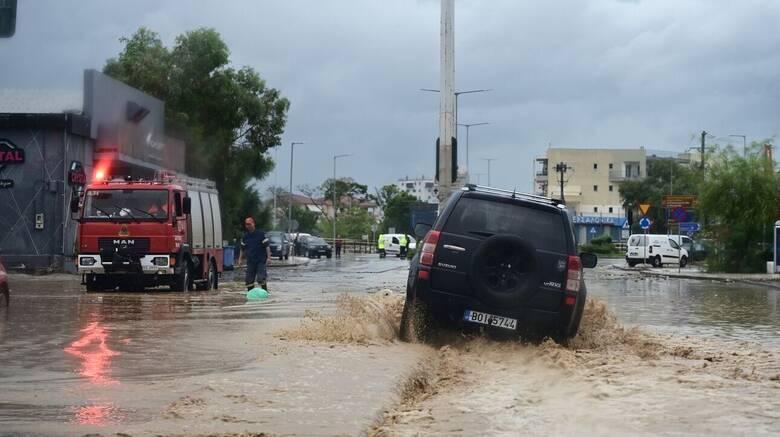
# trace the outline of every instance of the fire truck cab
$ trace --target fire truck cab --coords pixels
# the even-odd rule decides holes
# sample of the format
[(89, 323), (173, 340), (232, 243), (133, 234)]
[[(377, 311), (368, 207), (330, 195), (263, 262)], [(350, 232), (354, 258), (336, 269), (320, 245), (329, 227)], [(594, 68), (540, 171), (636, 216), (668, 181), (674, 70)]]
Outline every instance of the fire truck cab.
[(181, 176), (162, 175), (152, 180), (135, 180), (128, 178), (93, 182), (87, 186), (82, 197), (71, 204), (71, 209), (79, 223), (77, 240), (77, 268), (88, 291), (98, 291), (119, 289), (130, 290), (165, 285), (176, 291), (187, 291), (196, 288), (209, 290), (216, 289), (223, 267), (222, 227), (218, 192), (213, 182)]

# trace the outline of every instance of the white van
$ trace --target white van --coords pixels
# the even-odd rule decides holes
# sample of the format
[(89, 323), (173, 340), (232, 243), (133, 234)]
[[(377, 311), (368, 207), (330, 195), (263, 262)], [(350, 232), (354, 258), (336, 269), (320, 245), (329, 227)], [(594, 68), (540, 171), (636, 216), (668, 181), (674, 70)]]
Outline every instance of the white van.
[(666, 235), (654, 234), (636, 234), (629, 237), (626, 255), (626, 260), (629, 266), (633, 267), (638, 264), (643, 263), (651, 264), (654, 267), (660, 267), (665, 263), (679, 263), (681, 267), (685, 267), (689, 259), (688, 251), (683, 248), (675, 241), (676, 237)]
[[(385, 252), (389, 254), (393, 254), (399, 256), (401, 252), (400, 241), (402, 234), (385, 234), (383, 235), (385, 242)], [(410, 235), (406, 235), (409, 242), (409, 250), (416, 250), (416, 242), (415, 238)]]

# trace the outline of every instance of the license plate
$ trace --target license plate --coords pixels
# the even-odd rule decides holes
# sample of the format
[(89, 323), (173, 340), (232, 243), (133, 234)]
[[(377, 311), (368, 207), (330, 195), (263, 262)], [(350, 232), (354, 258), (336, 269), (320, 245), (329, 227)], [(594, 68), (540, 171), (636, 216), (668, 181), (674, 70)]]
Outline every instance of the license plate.
[(466, 310), (464, 314), (464, 320), (469, 322), (498, 327), (512, 330), (516, 330), (517, 326), (517, 320), (511, 318), (489, 314), (470, 310)]

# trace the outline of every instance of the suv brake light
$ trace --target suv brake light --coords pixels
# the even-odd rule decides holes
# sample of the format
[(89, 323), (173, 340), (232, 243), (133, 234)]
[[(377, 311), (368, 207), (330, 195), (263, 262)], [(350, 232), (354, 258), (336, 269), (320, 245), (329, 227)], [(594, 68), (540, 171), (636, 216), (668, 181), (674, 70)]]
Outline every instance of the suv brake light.
[(440, 231), (430, 230), (426, 236), (423, 242), (420, 258), (420, 264), (424, 266), (430, 267), (433, 265), (434, 257), (435, 250), (439, 240), (440, 236)]
[(580, 285), (582, 277), (582, 262), (579, 256), (569, 256), (568, 259), (567, 276), (566, 287), (566, 291), (577, 293), (580, 289)]

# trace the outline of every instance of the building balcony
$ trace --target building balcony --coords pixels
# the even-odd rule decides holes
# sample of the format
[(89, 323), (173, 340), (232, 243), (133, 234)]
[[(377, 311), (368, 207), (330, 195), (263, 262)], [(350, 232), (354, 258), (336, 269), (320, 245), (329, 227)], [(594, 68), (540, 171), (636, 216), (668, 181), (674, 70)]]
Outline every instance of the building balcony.
[(609, 173), (609, 180), (612, 182), (621, 182), (629, 180), (638, 180), (642, 177), (637, 174), (625, 175), (622, 171), (618, 170), (611, 170)]

